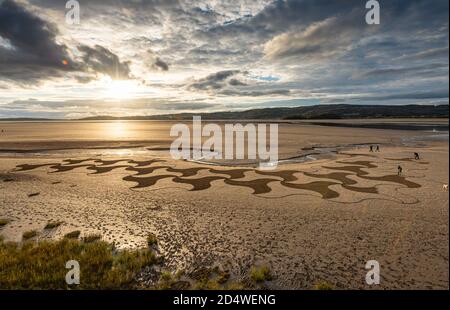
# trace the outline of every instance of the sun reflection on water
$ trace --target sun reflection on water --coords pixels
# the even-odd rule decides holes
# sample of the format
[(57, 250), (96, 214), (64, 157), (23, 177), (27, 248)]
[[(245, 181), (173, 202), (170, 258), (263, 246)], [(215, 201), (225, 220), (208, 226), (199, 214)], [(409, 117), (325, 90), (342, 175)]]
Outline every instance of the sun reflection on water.
[(113, 123), (108, 123), (108, 125), (106, 129), (108, 135), (113, 138), (124, 138), (127, 136), (128, 132), (127, 124), (124, 122), (115, 122)]

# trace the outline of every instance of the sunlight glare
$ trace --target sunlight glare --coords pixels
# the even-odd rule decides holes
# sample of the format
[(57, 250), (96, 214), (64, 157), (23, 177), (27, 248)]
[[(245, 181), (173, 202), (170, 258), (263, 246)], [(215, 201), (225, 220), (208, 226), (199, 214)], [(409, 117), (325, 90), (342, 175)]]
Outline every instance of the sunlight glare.
[(106, 97), (114, 99), (127, 99), (134, 96), (137, 91), (139, 90), (139, 86), (137, 82), (132, 80), (111, 80), (106, 82), (105, 91), (105, 93)]
[(127, 124), (124, 122), (115, 122), (111, 123), (108, 123), (108, 125), (106, 129), (109, 135), (113, 138), (124, 138), (126, 135), (128, 130), (127, 129)]

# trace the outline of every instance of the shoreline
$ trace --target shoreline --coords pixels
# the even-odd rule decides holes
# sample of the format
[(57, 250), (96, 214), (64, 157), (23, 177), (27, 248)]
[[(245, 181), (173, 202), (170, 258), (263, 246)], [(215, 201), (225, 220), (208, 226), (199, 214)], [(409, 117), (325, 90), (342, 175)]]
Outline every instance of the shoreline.
[[(73, 141), (67, 140), (65, 141), (51, 141), (52, 145), (61, 145), (74, 144), (76, 145), (49, 148), (31, 149), (5, 149), (0, 147), (0, 158), (16, 157), (27, 158), (39, 157), (38, 158), (66, 156), (93, 156), (97, 157), (104, 156), (152, 156), (159, 154), (163, 156), (167, 156), (171, 148), (151, 145), (161, 145), (161, 141), (127, 141), (123, 140), (111, 141)], [(297, 163), (302, 163), (325, 159), (335, 158), (338, 153), (354, 149), (368, 149), (370, 145), (379, 145), (382, 147), (404, 146), (422, 148), (427, 147), (431, 142), (448, 141), (449, 135), (448, 131), (430, 134), (429, 131), (422, 135), (412, 136), (399, 136), (400, 143), (385, 142), (337, 144), (320, 145), (320, 144), (301, 147), (296, 154), (292, 153), (284, 156), (278, 159), (277, 164), (282, 165)], [(259, 166), (261, 162), (253, 160), (213, 160), (191, 159), (185, 161), (195, 163), (215, 166), (234, 167), (254, 167)], [(49, 142), (33, 141), (32, 146), (38, 145), (41, 143), (48, 144)], [(164, 144), (169, 143), (164, 140)]]

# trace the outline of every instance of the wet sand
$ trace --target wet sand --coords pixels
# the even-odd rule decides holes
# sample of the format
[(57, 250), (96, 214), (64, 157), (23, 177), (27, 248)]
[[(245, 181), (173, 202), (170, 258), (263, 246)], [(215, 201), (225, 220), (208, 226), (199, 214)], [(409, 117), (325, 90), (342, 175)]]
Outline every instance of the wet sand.
[[(148, 233), (156, 234), (167, 270), (194, 270), (204, 266), (220, 266), (231, 271), (233, 279), (243, 277), (253, 265), (268, 265), (275, 276), (268, 286), (275, 289), (311, 289), (318, 282), (325, 281), (340, 289), (448, 289), (448, 239), (449, 233), (448, 194), (441, 186), (448, 183), (448, 141), (432, 141), (412, 147), (399, 144), (403, 136), (417, 136), (417, 132), (367, 129), (335, 128), (309, 126), (295, 127), (289, 126), (282, 134), (283, 152), (290, 155), (300, 153), (309, 146), (325, 145), (329, 148), (347, 144), (344, 151), (329, 157), (302, 163), (281, 164), (275, 171), (261, 171), (251, 167), (215, 166), (172, 160), (165, 151), (134, 152), (127, 149), (94, 150), (80, 149), (67, 152), (46, 152), (39, 154), (0, 155), (0, 217), (12, 220), (0, 230), (0, 234), (7, 240), (20, 241), (23, 232), (32, 229), (40, 231), (38, 239), (59, 238), (72, 230), (80, 230), (83, 234), (100, 233), (106, 241), (113, 242), (120, 248), (144, 248)], [(381, 285), (370, 287), (365, 282), (365, 263), (369, 260), (379, 260), (381, 267)], [(382, 152), (370, 153), (366, 146), (349, 145), (363, 142), (380, 142)], [(43, 229), (49, 221), (63, 221), (62, 225), (52, 231)], [(6, 146), (2, 143), (16, 143), (24, 149), (31, 146), (5, 139), (0, 142), (0, 149)], [(142, 140), (145, 150), (157, 144)], [(397, 165), (403, 166), (403, 175), (397, 176)], [(420, 152), (421, 160), (415, 161), (412, 154)], [(39, 142), (30, 140), (31, 145), (42, 147)], [(300, 139), (288, 145), (296, 135)]]

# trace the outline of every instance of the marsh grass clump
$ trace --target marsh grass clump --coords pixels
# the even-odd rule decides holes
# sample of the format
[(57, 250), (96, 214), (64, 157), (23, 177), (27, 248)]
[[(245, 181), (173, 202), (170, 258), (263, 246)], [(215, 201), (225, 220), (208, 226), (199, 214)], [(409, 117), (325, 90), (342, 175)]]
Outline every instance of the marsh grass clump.
[(38, 234), (36, 230), (32, 230), (24, 232), (22, 236), (23, 240), (28, 240), (37, 236), (37, 234)]
[(325, 281), (320, 281), (322, 282), (319, 282), (314, 285), (314, 289), (317, 290), (333, 290), (333, 286), (329, 283)]
[[(124, 250), (117, 250), (111, 245), (102, 241), (87, 243), (72, 239), (62, 239), (58, 241), (43, 241), (35, 243), (19, 243), (5, 242), (0, 239), (0, 288), (5, 289), (118, 289), (133, 288), (135, 275), (147, 266), (153, 265), (155, 261), (155, 256), (149, 249), (132, 251)], [(68, 260), (75, 260), (79, 262), (81, 280), (79, 285), (67, 285), (65, 278), (67, 271), (65, 265)]]
[(81, 232), (78, 230), (65, 234), (67, 235), (64, 235), (64, 238), (69, 239), (78, 239), (79, 235), (80, 237)]
[(250, 277), (254, 282), (259, 283), (266, 281), (270, 281), (273, 279), (270, 269), (266, 266), (262, 266), (260, 267), (252, 267), (250, 271)]
[(7, 224), (11, 222), (9, 219), (1, 218), (0, 219), (0, 228), (1, 228), (7, 225)]
[(215, 267), (211, 269), (207, 268), (201, 268), (195, 271), (191, 276), (195, 281), (193, 285), (193, 289), (200, 290), (232, 290), (246, 289), (250, 288), (246, 286), (240, 282), (229, 281), (231, 276), (229, 270), (223, 270), (219, 267)]
[(82, 241), (85, 243), (90, 243), (95, 242), (101, 240), (102, 236), (99, 234), (89, 234), (82, 238)]
[(44, 228), (45, 230), (49, 230), (54, 229), (58, 227), (63, 223), (61, 222), (49, 222)]
[(217, 280), (216, 280), (219, 284), (223, 284), (227, 282), (230, 278), (230, 274), (229, 271), (225, 270), (226, 271), (219, 271), (218, 273)]
[(174, 274), (171, 274), (173, 273), (167, 271), (163, 271), (160, 275), (159, 280), (156, 286), (154, 287), (160, 290), (186, 290), (191, 289), (191, 283), (188, 281), (180, 279), (184, 276), (184, 272), (178, 272)]
[(147, 237), (147, 243), (148, 247), (158, 246), (156, 245), (158, 244), (156, 236), (152, 233), (150, 233)]
[(176, 280), (175, 279), (170, 272), (165, 271), (161, 273), (159, 284), (158, 283), (158, 288), (161, 290), (167, 290), (171, 289)]

